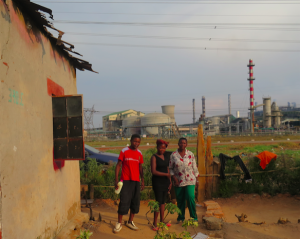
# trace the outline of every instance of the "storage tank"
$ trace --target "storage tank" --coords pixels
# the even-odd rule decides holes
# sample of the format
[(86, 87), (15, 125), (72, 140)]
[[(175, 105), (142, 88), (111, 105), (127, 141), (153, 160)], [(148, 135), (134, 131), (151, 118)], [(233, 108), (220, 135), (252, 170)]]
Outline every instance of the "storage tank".
[(271, 127), (271, 97), (267, 97), (269, 98), (263, 98), (263, 125), (266, 129), (267, 128)]
[(219, 126), (218, 126), (220, 123), (220, 117), (215, 117), (217, 116), (211, 118), (212, 125), (216, 125), (212, 127), (214, 128), (212, 129), (214, 129), (216, 133), (219, 133)]
[(170, 117), (171, 121), (171, 123), (175, 123), (175, 119), (174, 112), (175, 105), (165, 105), (160, 107), (162, 107), (162, 113), (168, 115)]
[[(122, 122), (123, 129), (130, 126), (141, 126), (141, 116), (133, 116), (125, 118)], [(137, 127), (133, 128), (127, 128), (125, 134), (126, 137), (130, 137), (133, 134), (141, 134), (141, 127)]]
[(213, 125), (220, 124), (220, 117), (215, 117), (217, 116), (211, 118), (211, 120)]
[[(145, 126), (151, 124), (159, 124), (170, 123), (171, 121), (170, 116), (165, 114), (159, 113), (150, 113), (141, 118), (141, 126)], [(158, 127), (154, 127), (148, 127), (142, 128), (142, 134), (153, 135), (158, 135)]]
[(236, 118), (240, 118), (240, 112), (238, 111), (236, 111)]

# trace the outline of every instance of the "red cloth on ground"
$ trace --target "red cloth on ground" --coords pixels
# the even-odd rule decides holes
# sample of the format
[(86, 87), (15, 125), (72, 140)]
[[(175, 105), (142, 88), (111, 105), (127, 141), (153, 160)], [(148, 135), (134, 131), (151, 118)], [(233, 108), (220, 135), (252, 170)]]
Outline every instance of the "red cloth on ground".
[(277, 155), (271, 152), (267, 151), (263, 151), (263, 152), (257, 155), (258, 156), (255, 156), (261, 160), (260, 165), (262, 169), (265, 169), (268, 164), (269, 164), (272, 159), (276, 160), (277, 156)]

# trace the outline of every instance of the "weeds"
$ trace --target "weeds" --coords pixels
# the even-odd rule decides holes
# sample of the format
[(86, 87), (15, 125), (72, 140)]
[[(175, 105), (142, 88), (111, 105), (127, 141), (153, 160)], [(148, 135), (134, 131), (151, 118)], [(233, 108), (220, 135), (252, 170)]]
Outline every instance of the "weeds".
[[(233, 156), (243, 152), (247, 155), (243, 161), (250, 172), (258, 172), (263, 171), (265, 173), (255, 174), (251, 174), (253, 180), (252, 183), (245, 183), (243, 179), (243, 175), (239, 176), (228, 176), (225, 180), (221, 181), (218, 192), (214, 193), (214, 197), (230, 197), (236, 193), (259, 193), (257, 194), (267, 193), (274, 196), (278, 193), (289, 193), (293, 195), (300, 194), (300, 170), (289, 170), (289, 168), (300, 167), (300, 151), (294, 149), (300, 148), (299, 143), (289, 142), (285, 142), (272, 145), (259, 145), (247, 146), (237, 145), (217, 146), (213, 148), (213, 154), (216, 155), (222, 152), (228, 155)], [(98, 165), (95, 159), (88, 159), (87, 165), (80, 161), (80, 179), (82, 184), (91, 184), (105, 186), (113, 186), (115, 181), (115, 165), (113, 164), (108, 166)], [(145, 186), (152, 186), (152, 179), (150, 160), (151, 156), (156, 152), (156, 148), (151, 148), (147, 150), (142, 150), (144, 161), (143, 165)], [(272, 160), (265, 170), (260, 167), (260, 160), (254, 156), (255, 154), (267, 150), (276, 153), (278, 156), (277, 160)], [(114, 193), (114, 187), (95, 187), (95, 198), (110, 199), (116, 200), (120, 197)], [(242, 173), (240, 167), (236, 164), (234, 160), (229, 160), (226, 165), (225, 173)], [(146, 188), (141, 193), (141, 200), (155, 199), (152, 188)], [(188, 147), (192, 152), (196, 153), (196, 148)], [(120, 150), (113, 150), (114, 154)], [(274, 172), (267, 172), (271, 170), (278, 170)]]
[(190, 232), (187, 231), (187, 228), (191, 226), (194, 230), (197, 235), (195, 228), (198, 227), (198, 222), (191, 218), (192, 219), (186, 220), (182, 223), (182, 228), (183, 226), (185, 230), (181, 233), (180, 232), (179, 236), (174, 232), (166, 232), (169, 230), (169, 226), (162, 222), (158, 223), (158, 229), (157, 233), (154, 237), (154, 239), (192, 239)]
[(93, 232), (91, 232), (88, 230), (82, 230), (84, 231), (80, 230), (80, 235), (75, 238), (78, 239), (88, 239), (92, 236)]
[[(216, 197), (223, 197), (225, 198), (233, 196), (236, 193), (245, 193), (243, 194), (257, 193), (258, 194), (267, 193), (273, 196), (279, 193), (288, 193), (292, 195), (300, 194), (300, 169), (290, 170), (290, 168), (300, 167), (300, 158), (297, 153), (297, 157), (292, 157), (284, 152), (280, 154), (276, 160), (272, 160), (267, 166), (264, 171), (260, 166), (260, 160), (256, 156), (244, 161), (250, 172), (261, 172), (263, 173), (251, 174), (252, 178), (252, 183), (246, 183), (243, 179), (243, 175), (239, 176), (228, 176), (226, 180), (222, 180), (220, 183), (219, 191), (213, 195)], [(233, 159), (226, 164), (225, 173), (241, 173), (240, 169)], [(276, 170), (274, 172), (271, 170)]]

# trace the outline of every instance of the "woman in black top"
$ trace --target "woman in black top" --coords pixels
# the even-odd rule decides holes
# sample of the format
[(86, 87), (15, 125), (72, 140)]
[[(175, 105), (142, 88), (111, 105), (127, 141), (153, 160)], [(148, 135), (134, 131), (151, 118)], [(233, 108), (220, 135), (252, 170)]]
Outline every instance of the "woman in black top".
[[(158, 201), (160, 206), (160, 222), (163, 222), (164, 217), (165, 203), (167, 195), (170, 190), (172, 185), (171, 182), (171, 177), (169, 171), (169, 163), (170, 157), (165, 153), (168, 145), (168, 142), (167, 142), (163, 140), (157, 140), (156, 145), (157, 143), (157, 153), (152, 156), (151, 159), (151, 171), (153, 176), (152, 177), (152, 185), (155, 195), (156, 201)], [(153, 224), (157, 229), (157, 220), (159, 212), (154, 212), (154, 220)]]

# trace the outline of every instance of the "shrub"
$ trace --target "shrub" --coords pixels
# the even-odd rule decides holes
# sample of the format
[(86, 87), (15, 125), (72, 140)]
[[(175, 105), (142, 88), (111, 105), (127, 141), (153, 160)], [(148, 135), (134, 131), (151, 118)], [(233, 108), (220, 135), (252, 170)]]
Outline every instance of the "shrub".
[[(220, 183), (218, 192), (214, 193), (214, 197), (230, 197), (237, 193), (245, 193), (243, 194), (257, 193), (258, 194), (267, 193), (271, 195), (275, 195), (279, 193), (289, 193), (293, 195), (300, 194), (300, 169), (294, 170), (289, 169), (295, 167), (300, 167), (300, 159), (297, 153), (293, 152), (298, 157), (292, 157), (290, 152), (289, 154), (284, 153), (280, 154), (276, 160), (272, 160), (267, 166), (264, 171), (260, 165), (260, 161), (257, 157), (253, 157), (246, 160), (244, 162), (250, 173), (252, 177), (252, 183), (245, 183), (243, 174), (240, 176), (228, 176), (224, 181), (223, 179)], [(231, 160), (226, 163), (225, 173), (242, 173), (241, 168), (233, 161), (235, 160)], [(263, 172), (261, 173), (251, 173), (252, 172)], [(274, 172), (271, 170), (276, 170)]]

